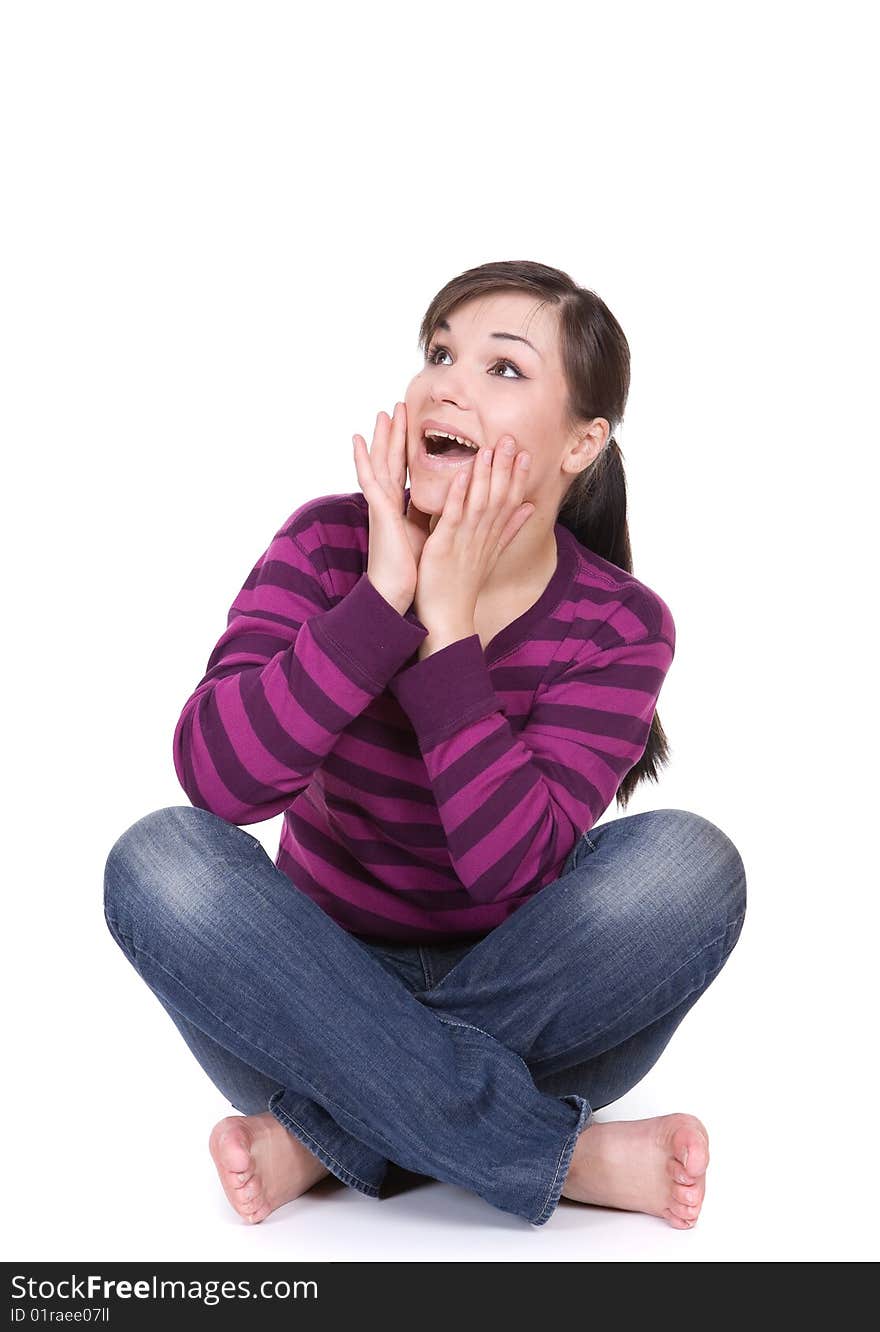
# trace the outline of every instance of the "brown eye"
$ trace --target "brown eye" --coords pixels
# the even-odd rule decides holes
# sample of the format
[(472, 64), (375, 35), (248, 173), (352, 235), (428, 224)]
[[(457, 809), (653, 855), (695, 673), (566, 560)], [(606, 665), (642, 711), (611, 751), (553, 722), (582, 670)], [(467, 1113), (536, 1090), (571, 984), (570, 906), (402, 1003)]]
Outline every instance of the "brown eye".
[[(448, 349), (439, 345), (430, 348), (426, 354), (426, 361), (430, 364), (438, 364), (436, 357), (442, 353), (450, 356)], [(514, 371), (514, 378), (524, 379), (525, 377), (515, 363), (505, 358), (496, 362), (492, 368), (494, 372), (499, 366), (508, 367)], [(509, 378), (509, 376), (503, 375), (494, 377)]]
[[(509, 360), (503, 360), (496, 363), (496, 369), (498, 365), (507, 366), (515, 371), (516, 377), (523, 378), (523, 377), (517, 366)], [(507, 376), (498, 376), (502, 378)]]

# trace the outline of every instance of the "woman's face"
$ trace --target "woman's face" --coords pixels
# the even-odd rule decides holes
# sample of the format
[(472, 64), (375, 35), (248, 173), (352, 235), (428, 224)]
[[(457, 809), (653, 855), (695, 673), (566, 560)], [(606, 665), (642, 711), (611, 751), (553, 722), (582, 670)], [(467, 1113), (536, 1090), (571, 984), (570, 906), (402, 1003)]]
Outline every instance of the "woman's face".
[[(530, 293), (502, 292), (471, 299), (454, 309), (446, 327), (438, 327), (427, 348), (424, 366), (407, 385), (405, 400), (407, 416), (407, 457), (412, 503), (424, 513), (440, 514), (456, 467), (448, 463), (432, 466), (425, 459), (424, 422), (431, 420), (483, 448), (497, 446), (500, 436), (512, 435), (518, 450), (526, 450), (532, 460), (524, 497), (535, 503), (537, 511), (554, 522), (563, 496), (575, 475), (590, 463), (606, 441), (610, 424), (600, 417), (573, 435), (563, 418), (568, 393), (558, 345), (558, 327), (555, 307), (540, 304)], [(475, 462), (470, 458), (459, 465), (471, 469)]]

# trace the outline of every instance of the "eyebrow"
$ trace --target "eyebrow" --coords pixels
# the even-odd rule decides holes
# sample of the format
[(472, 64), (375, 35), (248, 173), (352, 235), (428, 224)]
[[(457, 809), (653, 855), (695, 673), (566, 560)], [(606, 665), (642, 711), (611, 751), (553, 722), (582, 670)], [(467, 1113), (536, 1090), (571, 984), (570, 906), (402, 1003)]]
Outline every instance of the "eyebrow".
[[(527, 339), (518, 335), (502, 332), (493, 332), (488, 335), (493, 338), (511, 340), (521, 342), (528, 346), (543, 360), (542, 353)], [(451, 332), (450, 325), (444, 318), (437, 322), (437, 327), (447, 332)]]

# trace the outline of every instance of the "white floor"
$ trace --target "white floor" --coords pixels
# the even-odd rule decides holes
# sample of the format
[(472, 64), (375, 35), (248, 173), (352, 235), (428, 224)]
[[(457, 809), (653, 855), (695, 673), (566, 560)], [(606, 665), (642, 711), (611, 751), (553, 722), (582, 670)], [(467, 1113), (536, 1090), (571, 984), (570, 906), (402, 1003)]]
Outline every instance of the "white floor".
[(692, 1232), (676, 1231), (659, 1218), (562, 1202), (548, 1223), (537, 1228), (456, 1187), (401, 1175), (402, 1190), (394, 1196), (372, 1200), (329, 1178), (255, 1227), (242, 1223), (226, 1202), (206, 1145), (214, 1121), (234, 1111), (209, 1082), (158, 1003), (112, 942), (91, 940), (92, 964), (77, 978), (44, 972), (33, 985), (36, 1010), (12, 1038), (12, 1058), (25, 1076), (13, 1125), (17, 1143), (4, 1165), (10, 1203), (4, 1210), (4, 1257), (17, 1260), (130, 1260), (583, 1261), (848, 1260), (869, 1258), (870, 1197), (861, 1193), (856, 1177), (833, 1164), (852, 1161), (851, 1149), (832, 1139), (830, 1111), (818, 1101), (811, 1070), (798, 1071), (803, 1051), (794, 1040), (779, 1040), (773, 1023), (743, 1025), (743, 995), (754, 1005), (755, 946), (746, 932), (726, 969), (685, 1019), (658, 1064), (629, 1095), (597, 1118), (637, 1118), (677, 1110), (697, 1113), (709, 1129), (712, 1156), (702, 1217)]
[[(876, 651), (870, 647), (877, 584), (875, 311), (877, 226), (868, 170), (876, 115), (868, 6), (792, 5), (721, 6), (631, 5), (541, 5), (542, 29), (580, 59), (571, 69), (535, 59), (514, 13), (476, 8), (467, 30), (414, 6), (405, 25), (353, 18), (354, 41), (339, 42), (336, 9), (309, 7), (309, 46), (334, 53), (289, 77), (303, 40), (299, 7), (210, 5), (5, 5), (0, 69), (15, 140), (4, 153), (7, 324), (0, 431), (7, 440), (5, 538), (3, 763), (1, 1253), (7, 1261), (354, 1259), (555, 1261), (870, 1260), (877, 1259), (878, 844)], [(719, 823), (740, 849), (748, 872), (749, 914), (732, 960), (681, 1025), (654, 1070), (601, 1118), (692, 1111), (708, 1125), (712, 1154), (705, 1207), (694, 1231), (675, 1231), (660, 1219), (563, 1203), (538, 1229), (440, 1182), (374, 1201), (329, 1180), (254, 1228), (229, 1210), (206, 1147), (212, 1122), (228, 1112), (164, 1011), (110, 939), (101, 912), (102, 870), (113, 840), (147, 811), (187, 801), (172, 766), (172, 729), (225, 625), (227, 608), (277, 525), (309, 498), (358, 490), (349, 437), (402, 394), (416, 362), (418, 321), (439, 285), (484, 257), (538, 256), (601, 293), (633, 342), (633, 391), (622, 436), (636, 574), (667, 598), (677, 627), (676, 658), (659, 705), (673, 760), (628, 808), (689, 808)], [(472, 88), (424, 120), (425, 53)], [(450, 184), (469, 205), (426, 234), (412, 222), (415, 181), (420, 204)], [(280, 817), (250, 826), (275, 854)], [(519, 149), (516, 164), (496, 147), (502, 134)], [(337, 292), (344, 291), (353, 317), (343, 326)]]

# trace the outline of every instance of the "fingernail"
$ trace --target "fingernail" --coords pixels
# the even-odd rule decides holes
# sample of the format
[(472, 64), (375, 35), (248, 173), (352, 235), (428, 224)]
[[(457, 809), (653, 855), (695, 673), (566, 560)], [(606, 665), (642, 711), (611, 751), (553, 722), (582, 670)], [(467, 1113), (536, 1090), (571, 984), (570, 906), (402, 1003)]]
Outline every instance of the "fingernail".
[(506, 456), (510, 456), (514, 453), (515, 447), (514, 441), (508, 438), (503, 445), (503, 450)]
[(483, 451), (483, 460), (486, 465), (490, 464), (492, 460), (493, 449), (488, 448)]
[(527, 469), (530, 465), (530, 455), (526, 453), (522, 453), (519, 458), (519, 466), (523, 469)]

